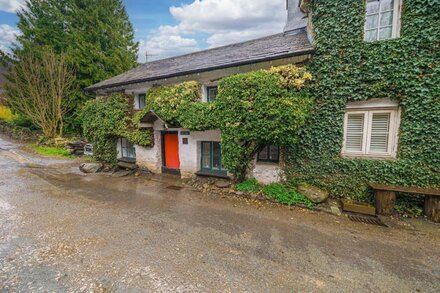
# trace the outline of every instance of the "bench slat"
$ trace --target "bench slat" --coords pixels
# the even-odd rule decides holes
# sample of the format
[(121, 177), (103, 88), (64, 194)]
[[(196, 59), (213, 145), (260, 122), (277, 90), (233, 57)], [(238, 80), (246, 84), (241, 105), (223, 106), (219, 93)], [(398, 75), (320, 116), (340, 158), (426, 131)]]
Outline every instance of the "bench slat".
[(426, 188), (410, 187), (396, 186), (381, 184), (377, 184), (373, 183), (368, 185), (375, 190), (392, 191), (399, 192), (412, 193), (428, 195), (436, 196), (440, 196), (440, 189), (430, 189)]

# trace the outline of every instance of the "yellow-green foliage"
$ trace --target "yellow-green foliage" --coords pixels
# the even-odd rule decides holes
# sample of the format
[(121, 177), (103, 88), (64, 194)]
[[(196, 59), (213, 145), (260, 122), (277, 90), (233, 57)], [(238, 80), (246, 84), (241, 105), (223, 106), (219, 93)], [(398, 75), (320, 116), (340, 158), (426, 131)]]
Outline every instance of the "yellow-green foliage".
[(0, 119), (9, 122), (14, 121), (12, 120), (16, 117), (8, 107), (0, 105)]
[(307, 82), (312, 80), (312, 74), (304, 67), (299, 67), (292, 64), (277, 67), (273, 67), (268, 71), (279, 76), (284, 86), (289, 89), (301, 89), (305, 86)]

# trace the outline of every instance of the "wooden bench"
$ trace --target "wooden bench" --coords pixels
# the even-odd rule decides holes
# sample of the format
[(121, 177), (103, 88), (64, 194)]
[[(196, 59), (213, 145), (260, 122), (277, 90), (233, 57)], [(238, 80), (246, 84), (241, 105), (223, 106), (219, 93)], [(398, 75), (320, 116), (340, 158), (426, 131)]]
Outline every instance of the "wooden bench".
[(425, 195), (425, 201), (424, 210), (425, 214), (431, 221), (436, 222), (440, 222), (440, 189), (431, 189), (412, 187), (408, 187), (396, 186), (380, 184), (368, 184), (374, 191), (375, 197), (376, 213), (380, 215), (390, 215), (393, 213), (396, 200), (396, 193), (400, 192), (416, 194)]

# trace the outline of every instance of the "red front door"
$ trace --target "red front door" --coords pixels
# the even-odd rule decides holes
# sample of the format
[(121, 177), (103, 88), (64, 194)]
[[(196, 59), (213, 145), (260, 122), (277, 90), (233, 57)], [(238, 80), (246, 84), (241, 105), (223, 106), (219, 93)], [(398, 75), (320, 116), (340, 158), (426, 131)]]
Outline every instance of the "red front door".
[(173, 169), (180, 169), (179, 149), (179, 145), (178, 134), (176, 133), (165, 133), (163, 137), (164, 141), (164, 165), (166, 168)]

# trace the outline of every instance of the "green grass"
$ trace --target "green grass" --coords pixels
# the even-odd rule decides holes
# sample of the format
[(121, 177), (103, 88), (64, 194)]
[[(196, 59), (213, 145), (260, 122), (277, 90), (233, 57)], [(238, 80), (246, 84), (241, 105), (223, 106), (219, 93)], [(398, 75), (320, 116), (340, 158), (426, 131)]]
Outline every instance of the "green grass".
[(276, 200), (277, 202), (291, 206), (291, 205), (304, 204), (308, 209), (313, 209), (314, 205), (308, 198), (299, 193), (295, 190), (291, 190), (283, 184), (273, 183), (266, 186), (262, 190), (265, 196), (269, 199)]
[(73, 158), (74, 156), (70, 154), (70, 152), (63, 148), (57, 147), (44, 146), (36, 144), (31, 144), (30, 146), (32, 150), (33, 150), (39, 154), (45, 156), (60, 158)]
[(238, 191), (243, 192), (256, 193), (260, 191), (262, 187), (258, 182), (256, 179), (248, 179), (243, 182), (238, 184), (235, 186)]

